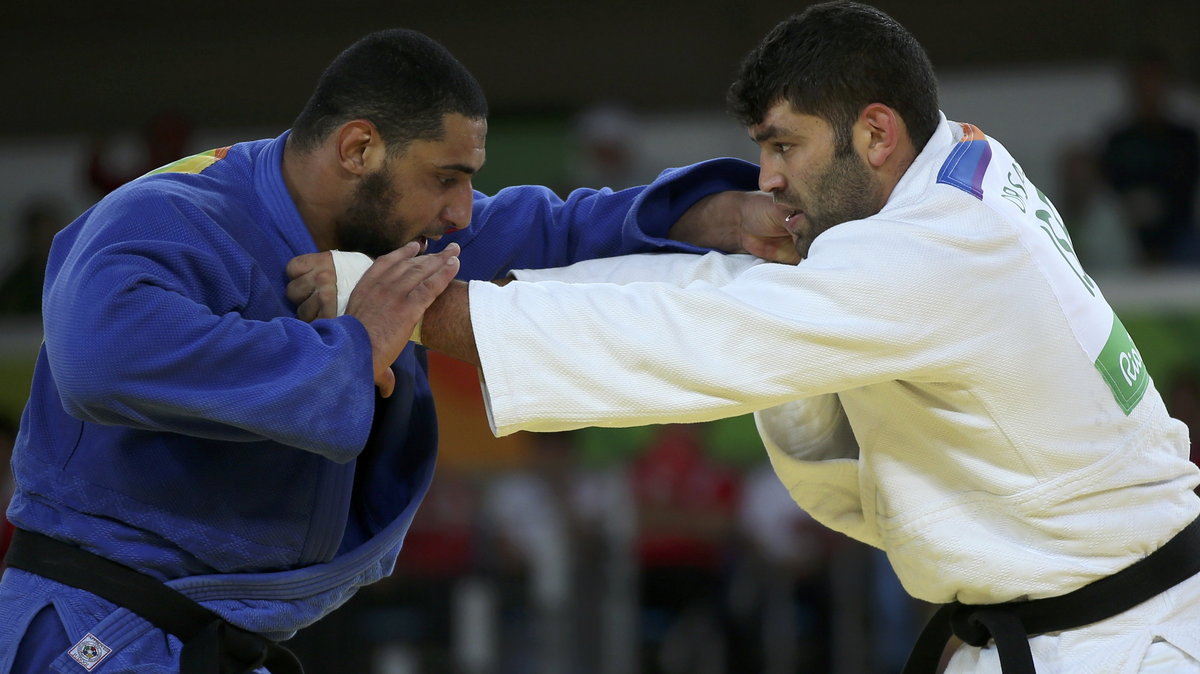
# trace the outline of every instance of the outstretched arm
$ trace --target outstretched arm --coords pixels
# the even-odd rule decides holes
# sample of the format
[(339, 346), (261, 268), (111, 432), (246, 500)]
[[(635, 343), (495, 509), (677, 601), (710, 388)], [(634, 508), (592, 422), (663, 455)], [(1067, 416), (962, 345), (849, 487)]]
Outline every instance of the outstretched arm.
[[(669, 237), (694, 245), (734, 253), (747, 253), (768, 261), (795, 264), (800, 260), (792, 238), (783, 225), (786, 213), (775, 205), (770, 195), (762, 192), (746, 192), (726, 191), (704, 197), (687, 209), (670, 229)], [(371, 264), (371, 259), (360, 253), (340, 251), (325, 251), (297, 256), (289, 265), (288, 272), (291, 279), (288, 295), (298, 307), (298, 317), (308, 321), (318, 318), (331, 318), (346, 312), (349, 295)]]
[[(568, 267), (540, 270), (514, 270), (515, 277), (524, 280), (556, 280), (566, 282), (590, 282), (623, 284), (638, 281), (652, 281), (672, 283), (681, 287), (696, 280), (726, 282), (746, 268), (764, 262), (744, 255), (726, 255), (710, 253), (703, 256), (679, 254), (637, 255), (586, 261)], [(372, 260), (363, 254), (340, 251), (328, 251), (295, 257), (287, 268), (291, 279), (287, 291), (288, 297), (296, 304), (298, 317), (306, 321), (334, 317), (346, 312), (346, 297), (366, 270), (372, 267)], [(479, 366), (480, 361), (471, 319), (468, 282), (455, 280), (428, 306), (413, 335), (413, 340), (465, 362)], [(514, 278), (494, 280), (494, 285), (505, 285)]]
[(731, 253), (744, 252), (769, 261), (795, 264), (801, 261), (791, 236), (784, 226), (784, 221), (788, 213), (775, 204), (773, 198), (765, 192), (724, 191), (703, 198), (686, 211), (669, 230), (669, 238), (695, 245)]
[(476, 192), (471, 225), (430, 243), (429, 250), (434, 252), (453, 240), (462, 246), (460, 279), (488, 280), (505, 276), (512, 269), (562, 267), (582, 260), (648, 252), (704, 253), (713, 248), (725, 252), (749, 252), (777, 262), (799, 262), (784, 226), (785, 213), (775, 207), (770, 196), (756, 191), (759, 171), (755, 164), (724, 157), (662, 172), (652, 184), (621, 190), (579, 188), (562, 198), (547, 187), (528, 185), (508, 187), (491, 196)]

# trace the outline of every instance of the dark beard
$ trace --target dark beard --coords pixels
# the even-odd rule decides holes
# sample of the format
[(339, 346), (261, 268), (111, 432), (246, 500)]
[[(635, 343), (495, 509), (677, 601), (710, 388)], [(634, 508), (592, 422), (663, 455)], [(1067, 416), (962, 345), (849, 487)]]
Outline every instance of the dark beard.
[(823, 203), (820, 212), (805, 211), (812, 229), (812, 239), (836, 224), (869, 217), (874, 214), (875, 186), (870, 172), (862, 158), (851, 150), (836, 154), (827, 170), (820, 176), (814, 192)]
[(388, 217), (400, 195), (391, 187), (391, 172), (385, 168), (367, 174), (357, 186), (351, 205), (336, 223), (339, 250), (360, 252), (374, 258), (390, 253), (404, 243), (395, 238), (403, 229), (390, 222)]
[[(878, 188), (865, 161), (851, 150), (835, 154), (824, 171), (813, 178), (812, 198), (806, 201), (800, 199), (797, 192), (789, 190), (777, 196), (777, 203), (802, 212), (807, 222), (796, 238), (795, 247), (802, 259), (807, 259), (812, 242), (823, 232), (838, 224), (871, 216), (878, 210), (873, 207)], [(819, 205), (821, 210), (812, 210)]]

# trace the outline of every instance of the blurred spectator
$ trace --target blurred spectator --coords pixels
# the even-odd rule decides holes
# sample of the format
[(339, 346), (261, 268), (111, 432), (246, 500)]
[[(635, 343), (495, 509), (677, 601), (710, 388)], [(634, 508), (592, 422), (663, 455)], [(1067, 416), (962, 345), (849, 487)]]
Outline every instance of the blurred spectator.
[(637, 524), (637, 516), (627, 464), (623, 459), (610, 460), (586, 467), (580, 474), (576, 504), (579, 509), (579, 527), (576, 541), (574, 599), (577, 604), (578, 634), (575, 645), (579, 654), (580, 674), (630, 674), (638, 671), (638, 570), (633, 550)]
[(881, 549), (853, 543), (866, 552), (868, 578), (867, 621), (871, 671), (880, 674), (900, 674), (914, 643), (927, 620), (932, 605), (912, 598), (904, 589), (895, 573), (885, 552)]
[[(477, 525), (480, 497), (473, 477), (460, 470), (442, 466), (413, 521), (392, 575), (364, 588), (338, 610), (299, 633), (286, 644), (303, 660), (306, 674), (342, 674), (346, 672), (418, 672), (422, 674), (471, 674), (489, 670), (463, 665), (459, 660), (473, 656), (483, 648), (491, 658), (492, 643), (476, 634), (462, 634), (460, 611), (478, 576)], [(460, 643), (469, 638), (473, 644)]]
[(1185, 423), (1189, 427), (1191, 442), (1191, 460), (1195, 463), (1200, 464), (1200, 444), (1196, 440), (1197, 434), (1200, 434), (1200, 373), (1190, 368), (1184, 368), (1174, 373), (1174, 377), (1164, 395), (1166, 405), (1171, 416)]
[(740, 497), (740, 476), (736, 471), (712, 460), (703, 450), (699, 435), (701, 426), (693, 424), (662, 425), (647, 451), (633, 462), (631, 472), (639, 526), (636, 547), (641, 570), (642, 644), (642, 674), (705, 674), (709, 672), (743, 671), (727, 659), (727, 624), (723, 623), (724, 574), (734, 529), (735, 510)]
[(1089, 272), (1129, 270), (1137, 263), (1140, 243), (1123, 221), (1115, 195), (1102, 176), (1098, 158), (1088, 145), (1075, 142), (1063, 148), (1058, 157), (1058, 193), (1053, 200), (1071, 236), (1077, 256)]
[(25, 315), (39, 315), (41, 308), (42, 290), (48, 253), (54, 236), (68, 221), (58, 200), (48, 197), (39, 197), (28, 201), (19, 215), (22, 240), (21, 253), (0, 285), (0, 314)]
[(109, 143), (103, 139), (97, 140), (92, 147), (87, 168), (88, 181), (100, 196), (106, 195), (125, 183), (146, 173), (188, 155), (192, 131), (192, 122), (187, 116), (172, 110), (163, 110), (153, 115), (142, 127), (140, 139), (143, 145), (139, 150), (142, 154), (130, 167), (116, 168)]
[(579, 671), (579, 665), (571, 662), (574, 617), (571, 598), (573, 554), (576, 525), (574, 454), (567, 434), (536, 434), (529, 468), (497, 476), (485, 491), (482, 514), (495, 545), (494, 565), (500, 585), (501, 607), (501, 652), (499, 672), (503, 674), (549, 674)]
[(1197, 184), (1200, 179), (1200, 144), (1195, 127), (1188, 122), (1175, 118), (1169, 107), (1171, 72), (1167, 58), (1156, 50), (1147, 48), (1138, 53), (1130, 62), (1128, 87), (1132, 106), (1130, 117), (1109, 134), (1102, 156), (1104, 174), (1121, 199), (1123, 214), (1127, 225), (1139, 240), (1144, 264), (1153, 265), (1200, 263), (1200, 238), (1196, 232), (1195, 207)]
[[(474, 593), (480, 571), (478, 542), (481, 495), (476, 477), (461, 469), (441, 466), (412, 524), (392, 577), (364, 590), (375, 606), (366, 616), (362, 628), (372, 634), (374, 649), (391, 642), (393, 660), (401, 651), (418, 672), (440, 673), (481, 671), (474, 663), (492, 656), (493, 640), (470, 632), (477, 625), (456, 614), (479, 599)], [(463, 643), (467, 639), (477, 642), (470, 649)], [(463, 658), (472, 660), (472, 666), (463, 665)]]
[(731, 594), (731, 605), (740, 627), (738, 644), (733, 650), (741, 671), (752, 671), (764, 674), (797, 674), (803, 672), (832, 672), (829, 567), (830, 549), (838, 535), (824, 528), (799, 508), (768, 463), (763, 462), (747, 471), (738, 513), (739, 529), (744, 541), (739, 569)]
[(573, 132), (578, 145), (578, 155), (574, 169), (571, 187), (608, 187), (615, 191), (647, 182), (640, 164), (638, 133), (639, 129), (635, 115), (623, 106), (611, 103), (603, 103), (584, 109), (574, 121)]

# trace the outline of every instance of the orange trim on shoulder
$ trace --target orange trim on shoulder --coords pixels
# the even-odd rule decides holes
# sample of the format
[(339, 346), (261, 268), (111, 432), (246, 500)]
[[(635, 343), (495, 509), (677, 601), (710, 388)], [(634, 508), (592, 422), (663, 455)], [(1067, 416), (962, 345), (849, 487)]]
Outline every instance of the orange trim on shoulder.
[(152, 175), (164, 173), (184, 173), (199, 174), (211, 165), (227, 156), (231, 146), (225, 146), (180, 159), (152, 171), (146, 175)]
[(968, 123), (960, 123), (963, 129), (963, 134), (962, 142), (985, 140), (985, 134), (975, 125)]

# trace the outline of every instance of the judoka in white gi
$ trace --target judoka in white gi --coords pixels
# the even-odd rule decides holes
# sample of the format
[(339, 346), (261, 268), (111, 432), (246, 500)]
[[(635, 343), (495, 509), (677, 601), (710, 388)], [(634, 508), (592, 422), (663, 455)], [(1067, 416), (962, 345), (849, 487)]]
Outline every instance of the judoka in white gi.
[[(1198, 517), (1200, 470), (1188, 460), (1188, 428), (1170, 417), (1133, 341), (1080, 263), (1054, 206), (1001, 145), (973, 125), (948, 121), (938, 110), (933, 70), (917, 41), (887, 15), (863, 5), (837, 2), (814, 6), (780, 24), (749, 54), (730, 93), (731, 106), (761, 149), (760, 188), (793, 211), (787, 222), (803, 261), (794, 266), (720, 254), (636, 256), (586, 262), (568, 268), (516, 272), (512, 284), (456, 283), (427, 311), (421, 331), (425, 345), (480, 364), (489, 419), (496, 433), (708, 420), (753, 412), (774, 469), (799, 505), (827, 526), (886, 551), (907, 591), (934, 603), (992, 604), (1056, 597), (1111, 576), (1156, 551)], [(1032, 636), (1027, 640), (1038, 672), (1200, 672), (1200, 576), (1193, 576), (1126, 611), (1077, 628)], [(947, 672), (1001, 672), (996, 643), (959, 647)]]

